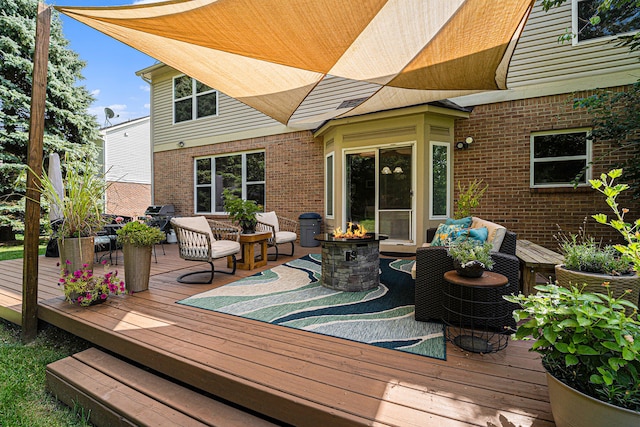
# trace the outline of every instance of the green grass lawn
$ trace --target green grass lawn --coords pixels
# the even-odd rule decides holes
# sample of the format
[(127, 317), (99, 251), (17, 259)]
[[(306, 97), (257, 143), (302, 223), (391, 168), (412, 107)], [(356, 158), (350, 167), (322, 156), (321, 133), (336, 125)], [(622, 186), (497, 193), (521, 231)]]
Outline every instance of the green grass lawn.
[[(6, 260), (22, 258), (23, 254), (24, 247), (21, 241), (18, 241), (11, 244), (3, 243), (5, 244), (0, 245), (0, 260)], [(42, 242), (39, 246), (39, 255), (44, 255), (46, 248), (46, 243), (42, 244)]]
[(21, 330), (18, 326), (0, 319), (0, 426), (25, 427), (89, 426), (86, 421), (87, 415), (81, 408), (72, 409), (61, 404), (45, 390), (45, 368), (47, 364), (88, 348), (91, 344), (52, 326), (48, 325), (40, 331), (36, 340), (28, 344), (22, 344), (20, 337)]

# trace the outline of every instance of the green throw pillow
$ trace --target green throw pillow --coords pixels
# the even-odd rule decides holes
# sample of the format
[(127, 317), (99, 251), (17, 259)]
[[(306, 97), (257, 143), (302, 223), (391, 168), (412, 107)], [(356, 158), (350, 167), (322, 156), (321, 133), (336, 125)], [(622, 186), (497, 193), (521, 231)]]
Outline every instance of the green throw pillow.
[(472, 217), (464, 217), (466, 218), (457, 219), (453, 219), (449, 218), (445, 221), (445, 225), (458, 225), (462, 227), (463, 228), (470, 228), (473, 220)]
[(479, 243), (485, 243), (488, 237), (488, 231), (487, 227), (481, 227), (476, 229), (470, 228), (463, 229), (456, 232), (456, 236), (455, 240), (458, 241), (470, 240), (475, 241)]
[(437, 229), (434, 238), (431, 243), (431, 246), (448, 246), (451, 241), (455, 238), (456, 233), (463, 229), (462, 225), (452, 224), (449, 225), (445, 224), (440, 224)]

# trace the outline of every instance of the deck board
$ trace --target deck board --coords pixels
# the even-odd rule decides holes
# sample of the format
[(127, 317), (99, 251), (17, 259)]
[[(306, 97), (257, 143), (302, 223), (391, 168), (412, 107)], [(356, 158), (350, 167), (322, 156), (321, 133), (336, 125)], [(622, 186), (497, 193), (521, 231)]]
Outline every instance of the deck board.
[[(239, 270), (235, 276), (217, 274), (212, 285), (178, 284), (175, 279), (186, 271), (202, 269), (202, 264), (183, 261), (176, 255), (176, 245), (165, 245), (166, 255), (158, 254), (158, 264), (152, 262), (152, 279), (149, 291), (123, 296), (113, 296), (104, 304), (83, 309), (65, 303), (57, 286), (56, 259), (40, 258), (40, 318), (114, 352), (207, 392), (287, 423), (298, 425), (404, 425), (485, 426), (490, 425), (553, 426), (544, 374), (538, 355), (529, 352), (527, 342), (511, 342), (505, 350), (487, 355), (470, 354), (448, 344), (446, 361), (439, 360), (268, 324), (178, 304), (176, 301), (255, 273), (261, 269), (248, 272)], [(0, 262), (0, 270), (7, 279), (0, 284), (0, 302), (14, 303), (20, 298), (22, 262)], [(295, 257), (281, 257), (282, 263), (317, 249), (296, 247)], [(266, 269), (277, 265), (271, 260)]]

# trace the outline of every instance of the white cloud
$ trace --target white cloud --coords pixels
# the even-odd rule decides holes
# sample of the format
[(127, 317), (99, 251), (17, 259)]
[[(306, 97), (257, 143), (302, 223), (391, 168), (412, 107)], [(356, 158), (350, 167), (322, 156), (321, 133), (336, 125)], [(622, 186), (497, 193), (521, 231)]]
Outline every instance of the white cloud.
[(145, 105), (144, 103), (144, 108), (146, 109), (150, 109), (150, 105), (151, 104), (147, 103)]
[(94, 97), (98, 97), (101, 91), (100, 89), (96, 89), (90, 92), (90, 94)]
[(145, 92), (150, 92), (150, 86), (148, 85), (144, 85), (139, 87), (140, 89), (141, 90)]

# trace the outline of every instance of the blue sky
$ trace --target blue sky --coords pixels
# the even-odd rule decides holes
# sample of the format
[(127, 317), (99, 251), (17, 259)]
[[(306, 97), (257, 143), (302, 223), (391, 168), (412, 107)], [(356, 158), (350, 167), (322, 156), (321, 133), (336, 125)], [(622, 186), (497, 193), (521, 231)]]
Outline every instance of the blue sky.
[[(96, 116), (100, 126), (105, 125), (105, 106), (110, 108), (119, 116), (110, 120), (111, 125), (149, 115), (149, 85), (134, 73), (157, 62), (154, 59), (130, 47), (60, 13), (63, 24), (63, 31), (71, 49), (79, 54), (80, 58), (87, 63), (83, 73), (85, 80), (81, 82), (96, 99), (88, 112)], [(113, 6), (146, 3), (151, 1), (117, 0), (48, 0), (46, 5), (71, 6)]]

